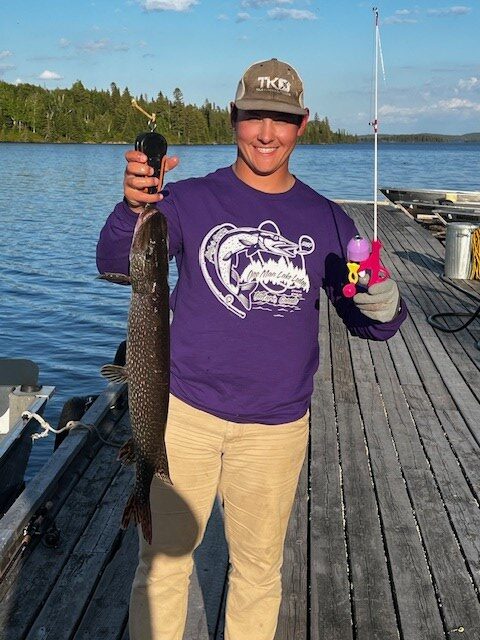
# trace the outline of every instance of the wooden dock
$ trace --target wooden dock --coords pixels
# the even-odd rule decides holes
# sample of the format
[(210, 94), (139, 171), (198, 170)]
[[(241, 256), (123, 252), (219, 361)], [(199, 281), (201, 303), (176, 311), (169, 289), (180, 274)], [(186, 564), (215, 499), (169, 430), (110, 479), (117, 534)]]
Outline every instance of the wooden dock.
[[(442, 280), (444, 246), (413, 220), (392, 206), (381, 206), (379, 233), (385, 247), (385, 261), (411, 312), (398, 334), (385, 344), (350, 337), (322, 294), (320, 343), (322, 356), (311, 407), (311, 438), (308, 457), (303, 468), (285, 547), (284, 594), (276, 640), (480, 640), (480, 463), (480, 352), (475, 345), (480, 338), (480, 320), (458, 333), (441, 333), (430, 326), (425, 317), (438, 312), (474, 311), (480, 303)], [(73, 431), (52, 457), (38, 479), (32, 481), (2, 521), (0, 529), (0, 569), (4, 574), (0, 587), (0, 640), (127, 640), (128, 597), (136, 563), (136, 530), (119, 531), (120, 516), (131, 487), (132, 472), (116, 463), (117, 448), (101, 444), (94, 431)], [(220, 505), (215, 506), (203, 544), (197, 551), (185, 640), (223, 639), (223, 611), (228, 563)], [(123, 387), (111, 385), (89, 410), (83, 421), (98, 424), (103, 436), (122, 443), (130, 429)], [(51, 537), (34, 535), (22, 551), (22, 530), (33, 514), (46, 504)], [(372, 205), (342, 202), (363, 233), (371, 235)], [(53, 521), (61, 536), (55, 549), (44, 544), (54, 537)]]

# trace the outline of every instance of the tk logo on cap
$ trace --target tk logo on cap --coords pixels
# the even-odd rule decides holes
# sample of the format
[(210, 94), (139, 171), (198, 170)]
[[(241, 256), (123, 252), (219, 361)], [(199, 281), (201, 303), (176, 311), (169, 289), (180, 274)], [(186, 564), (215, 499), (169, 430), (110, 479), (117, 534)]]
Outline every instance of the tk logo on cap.
[(272, 79), (268, 76), (261, 77), (257, 77), (260, 84), (260, 90), (265, 89), (271, 89), (283, 91), (287, 93), (290, 93), (291, 86), (290, 82), (283, 78), (276, 77)]

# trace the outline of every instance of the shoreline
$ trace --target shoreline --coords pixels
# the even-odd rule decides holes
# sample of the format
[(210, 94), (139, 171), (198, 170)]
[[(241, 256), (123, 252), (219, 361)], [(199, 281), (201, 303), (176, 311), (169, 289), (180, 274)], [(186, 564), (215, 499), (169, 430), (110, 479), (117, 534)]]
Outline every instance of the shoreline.
[[(10, 144), (61, 145), (100, 145), (119, 146), (132, 145), (133, 141), (104, 141), (100, 142), (92, 141), (84, 141), (80, 142), (68, 141), (10, 140), (1, 140), (0, 144)], [(388, 145), (395, 144), (403, 146), (428, 145), (426, 146), (445, 145), (460, 145), (465, 146), (480, 145), (480, 139), (476, 140), (438, 140), (434, 141), (422, 140), (409, 141), (401, 140), (383, 140), (379, 139), (379, 145)], [(351, 146), (371, 145), (374, 140), (367, 140), (363, 139), (355, 141), (335, 142), (307, 143), (298, 142), (297, 147), (320, 147), (337, 145), (342, 146), (346, 145)], [(236, 143), (214, 143), (169, 143), (169, 146), (180, 147), (235, 147)]]

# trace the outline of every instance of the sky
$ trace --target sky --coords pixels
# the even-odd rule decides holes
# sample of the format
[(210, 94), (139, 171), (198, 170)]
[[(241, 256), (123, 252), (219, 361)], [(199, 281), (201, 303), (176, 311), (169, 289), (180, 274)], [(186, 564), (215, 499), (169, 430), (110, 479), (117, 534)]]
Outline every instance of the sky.
[[(369, 133), (373, 112), (374, 40), (374, 16), (371, 3), (352, 0), (94, 0), (25, 0), (19, 3), (0, 0), (0, 79), (10, 83), (28, 82), (49, 88), (69, 87), (78, 79), (88, 88), (108, 89), (113, 81), (122, 90), (127, 87), (132, 95), (154, 97), (160, 92), (171, 98), (175, 87), (181, 88), (186, 103), (203, 104), (206, 99), (224, 108), (233, 99), (238, 81), (250, 63), (274, 57), (287, 61), (297, 69), (305, 84), (305, 103), (312, 115), (327, 116), (332, 128), (359, 134)], [(422, 132), (456, 134), (480, 132), (480, 0), (465, 0), (467, 4), (455, 5), (443, 0), (387, 0), (379, 3), (380, 34), (384, 73), (379, 73), (379, 125), (381, 133), (417, 133)]]

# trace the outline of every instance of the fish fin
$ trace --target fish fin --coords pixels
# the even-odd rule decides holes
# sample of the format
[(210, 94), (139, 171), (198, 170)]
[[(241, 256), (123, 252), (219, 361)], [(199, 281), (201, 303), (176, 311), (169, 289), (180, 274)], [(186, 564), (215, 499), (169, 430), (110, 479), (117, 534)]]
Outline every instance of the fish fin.
[(124, 465), (129, 465), (135, 463), (135, 451), (133, 439), (129, 438), (123, 445), (120, 449), (118, 455), (118, 460)]
[(244, 283), (240, 286), (240, 291), (237, 297), (238, 299), (247, 310), (250, 310), (252, 306), (251, 296), (257, 288), (258, 283), (254, 282)]
[(122, 528), (126, 529), (132, 520), (137, 524), (141, 525), (143, 536), (147, 543), (151, 545), (152, 541), (152, 524), (150, 504), (149, 501), (141, 504), (133, 491), (127, 502), (122, 518)]
[(112, 382), (120, 383), (128, 381), (128, 376), (126, 368), (121, 366), (111, 364), (107, 364), (102, 367), (100, 371), (102, 376)]
[(112, 283), (121, 284), (131, 284), (131, 280), (130, 276), (124, 274), (107, 272), (97, 276), (97, 279), (105, 280)]
[(158, 464), (156, 465), (155, 470), (155, 476), (161, 479), (164, 483), (173, 487), (173, 483), (170, 477), (169, 470), (168, 460), (166, 455), (167, 454), (163, 453)]
[(239, 286), (240, 278), (240, 277), (236, 270), (232, 268), (231, 273), (230, 275), (232, 280), (236, 286)]
[(155, 473), (155, 476), (162, 480), (165, 484), (172, 486), (173, 486), (173, 483), (168, 472), (162, 469), (158, 469)]

